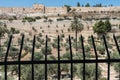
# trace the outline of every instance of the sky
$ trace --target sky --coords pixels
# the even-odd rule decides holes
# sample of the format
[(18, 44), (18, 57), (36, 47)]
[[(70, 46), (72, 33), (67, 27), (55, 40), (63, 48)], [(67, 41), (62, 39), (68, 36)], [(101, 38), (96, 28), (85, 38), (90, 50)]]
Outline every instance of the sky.
[(63, 6), (65, 5), (76, 6), (77, 4), (78, 1), (81, 5), (83, 4), (90, 3), (90, 5), (94, 5), (100, 3), (102, 3), (104, 5), (108, 5), (113, 4), (113, 6), (120, 6), (120, 0), (0, 0), (0, 7), (32, 7), (32, 6), (34, 3), (43, 4), (46, 6)]

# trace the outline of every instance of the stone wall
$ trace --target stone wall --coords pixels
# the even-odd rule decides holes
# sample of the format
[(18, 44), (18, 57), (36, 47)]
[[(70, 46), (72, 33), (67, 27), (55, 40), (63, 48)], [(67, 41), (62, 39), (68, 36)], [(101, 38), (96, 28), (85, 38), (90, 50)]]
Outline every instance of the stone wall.
[(119, 12), (120, 11), (120, 7), (71, 7), (72, 10), (76, 10), (78, 12), (94, 12), (98, 13), (107, 12)]
[(51, 13), (58, 14), (66, 14), (67, 13), (67, 9), (64, 7), (46, 7), (45, 9), (45, 13), (48, 14), (53, 14)]
[[(11, 8), (13, 7), (0, 7), (0, 14), (6, 14), (10, 13), (17, 14), (30, 14), (35, 13), (50, 14), (66, 14), (67, 12), (67, 8), (65, 7), (46, 7), (42, 4), (34, 4), (33, 7), (30, 8), (16, 7)], [(76, 10), (78, 12), (85, 13), (83, 12), (90, 13), (102, 13), (115, 12), (119, 12), (120, 14), (120, 7), (71, 7), (72, 10)]]
[(2, 7), (0, 8), (0, 12), (4, 14), (11, 13), (12, 13), (12, 8), (10, 8), (4, 7), (6, 8)]

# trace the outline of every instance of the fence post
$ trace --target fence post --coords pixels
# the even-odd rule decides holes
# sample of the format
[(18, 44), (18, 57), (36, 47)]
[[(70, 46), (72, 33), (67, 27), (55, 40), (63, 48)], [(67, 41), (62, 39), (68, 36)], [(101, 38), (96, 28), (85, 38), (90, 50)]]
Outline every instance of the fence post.
[(96, 60), (96, 71), (95, 76), (95, 80), (98, 80), (98, 57), (96, 47), (95, 42), (93, 36), (91, 36), (92, 40), (92, 42), (95, 54)]
[(20, 50), (18, 58), (18, 63), (19, 61), (18, 67), (19, 71), (18, 76), (18, 80), (21, 80), (21, 62), (20, 64), (21, 55), (23, 47), (24, 37), (24, 36), (23, 34), (20, 46)]
[(110, 56), (107, 44), (106, 39), (104, 34), (103, 37), (103, 38), (106, 50), (108, 59), (108, 72), (107, 77), (108, 75), (108, 80), (110, 80)]
[(60, 68), (60, 38), (58, 34), (58, 80), (60, 80), (61, 73)]
[(10, 47), (12, 40), (12, 34), (9, 39), (9, 40), (6, 53), (4, 63), (5, 61), (4, 69), (5, 73), (5, 77), (4, 75), (5, 79), (6, 80), (7, 80), (7, 59)]
[(85, 54), (84, 45), (83, 36), (81, 34), (81, 43), (83, 55), (83, 61), (84, 59), (83, 66), (83, 80), (86, 80), (85, 75)]
[(46, 38), (45, 51), (45, 80), (47, 80), (47, 56), (48, 50), (47, 52), (48, 48), (48, 38), (46, 34)]
[(72, 43), (71, 42), (71, 38), (69, 34), (69, 44), (70, 52), (71, 64), (71, 80), (73, 80), (73, 65), (72, 61), (73, 61), (72, 49), (71, 45)]
[[(118, 50), (119, 56), (120, 54), (120, 49), (116, 38), (114, 34), (113, 33), (113, 38), (115, 42), (117, 50)], [(120, 80), (120, 68), (119, 70), (119, 80)], [(119, 62), (119, 64), (120, 64), (120, 63)]]
[[(35, 44), (36, 37), (34, 36), (33, 43), (32, 47), (33, 45), (32, 52), (32, 61), (33, 63), (34, 59), (34, 56)], [(32, 63), (32, 76), (31, 75), (32, 79), (33, 80), (34, 80), (34, 64)]]

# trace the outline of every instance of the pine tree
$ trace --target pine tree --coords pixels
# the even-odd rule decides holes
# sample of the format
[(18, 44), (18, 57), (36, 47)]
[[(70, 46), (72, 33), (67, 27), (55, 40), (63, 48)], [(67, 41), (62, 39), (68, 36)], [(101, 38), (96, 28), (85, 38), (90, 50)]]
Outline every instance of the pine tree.
[(80, 7), (80, 3), (78, 1), (77, 3), (77, 7)]
[(84, 6), (86, 7), (90, 7), (90, 4), (88, 3)]

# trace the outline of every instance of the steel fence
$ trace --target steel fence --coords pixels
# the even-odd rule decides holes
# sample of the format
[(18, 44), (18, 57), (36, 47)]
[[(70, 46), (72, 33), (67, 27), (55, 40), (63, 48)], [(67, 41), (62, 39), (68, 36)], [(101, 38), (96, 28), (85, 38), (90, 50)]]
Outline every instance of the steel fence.
[[(35, 46), (36, 39), (35, 35), (33, 40), (32, 47), (32, 57), (30, 61), (21, 61), (21, 55), (23, 48), (24, 39), (24, 35), (23, 35), (21, 40), (20, 49), (18, 57), (18, 61), (8, 61), (7, 59), (9, 52), (13, 36), (10, 36), (8, 44), (7, 49), (4, 60), (3, 62), (0, 62), (0, 65), (3, 66), (4, 66), (5, 78), (5, 80), (9, 79), (8, 78), (7, 75), (8, 77), (7, 72), (7, 66), (10, 65), (18, 65), (19, 72), (18, 77), (19, 80), (21, 80), (21, 65), (23, 65), (28, 64), (32, 66), (31, 68), (32, 72), (31, 75), (32, 73), (32, 80), (36, 80), (34, 78), (34, 65), (37, 64), (44, 64), (45, 66), (45, 80), (48, 80), (47, 75), (48, 77), (48, 68), (47, 70), (48, 65), (46, 64), (57, 64), (58, 66), (58, 80), (60, 80), (60, 74), (61, 76), (60, 69), (60, 64), (70, 64), (71, 68), (70, 70), (71, 76), (70, 75), (71, 79), (72, 80), (73, 80), (73, 64), (83, 64), (83, 80), (86, 80), (85, 71), (86, 71), (85, 68), (85, 64), (88, 63), (95, 63), (95, 70), (96, 68), (95, 76), (95, 80), (98, 80), (98, 64), (101, 63), (107, 63), (107, 80), (110, 80), (110, 63), (119, 63), (120, 61), (120, 59), (112, 59), (110, 58), (110, 54), (108, 49), (107, 40), (106, 42), (106, 38), (103, 34), (103, 39), (105, 46), (105, 47), (107, 54), (107, 59), (98, 59), (98, 53), (97, 55), (96, 45), (94, 39), (94, 38), (95, 37), (91, 36), (93, 48), (95, 55), (95, 59), (86, 59), (85, 51), (84, 46), (83, 36), (81, 36), (81, 43), (83, 56), (83, 60), (73, 60), (73, 56), (71, 39), (70, 35), (69, 37), (69, 43), (70, 57), (71, 60), (60, 60), (60, 37), (58, 36), (57, 50), (58, 52), (58, 60), (47, 60), (47, 54), (45, 54), (45, 60), (41, 60), (37, 61), (34, 60), (34, 56)], [(113, 38), (118, 52), (120, 55), (120, 51), (118, 43), (115, 35), (113, 35)], [(47, 38), (49, 37), (46, 36), (45, 49), (45, 53), (47, 53), (48, 49), (47, 51), (48, 47), (48, 42)]]

